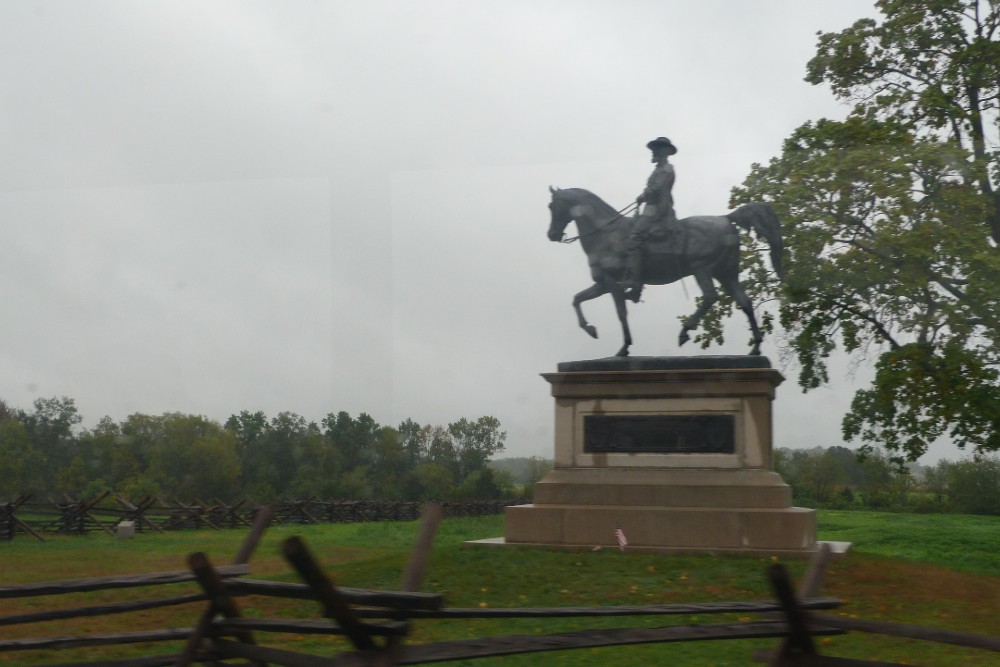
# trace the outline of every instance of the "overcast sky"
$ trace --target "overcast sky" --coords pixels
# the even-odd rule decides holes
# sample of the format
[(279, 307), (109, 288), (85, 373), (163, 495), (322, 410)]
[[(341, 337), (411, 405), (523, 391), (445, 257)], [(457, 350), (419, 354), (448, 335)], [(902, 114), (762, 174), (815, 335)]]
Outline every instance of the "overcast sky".
[[(621, 346), (618, 325), (609, 297), (584, 306), (602, 336), (594, 341), (577, 327), (570, 299), (590, 282), (582, 249), (546, 241), (548, 185), (588, 188), (617, 208), (635, 199), (651, 170), (646, 141), (663, 134), (677, 144), (675, 198), (678, 215), (726, 213), (730, 188), (741, 183), (753, 162), (765, 162), (779, 152), (781, 141), (806, 120), (847, 114), (826, 89), (802, 81), (819, 30), (832, 32), (874, 12), (872, 0), (441, 1), (4, 1), (0, 6), (0, 305), (0, 399), (28, 410), (36, 397), (72, 396), (90, 428), (104, 415), (194, 413), (222, 421), (240, 410), (292, 411), (317, 421), (330, 412), (366, 413), (391, 426), (406, 418), (433, 425), (494, 414), (508, 432), (507, 455), (552, 456), (552, 400), (541, 376), (561, 361), (609, 356)], [(775, 405), (777, 446), (840, 445), (840, 418), (868, 368), (841, 363), (831, 372), (832, 386), (803, 395), (773, 338), (762, 349), (786, 376)], [(726, 347), (677, 349), (678, 316), (694, 310), (695, 283), (652, 288), (632, 311), (634, 355), (741, 354), (748, 350), (745, 319), (732, 317)], [(941, 445), (923, 459), (957, 458), (957, 450)]]

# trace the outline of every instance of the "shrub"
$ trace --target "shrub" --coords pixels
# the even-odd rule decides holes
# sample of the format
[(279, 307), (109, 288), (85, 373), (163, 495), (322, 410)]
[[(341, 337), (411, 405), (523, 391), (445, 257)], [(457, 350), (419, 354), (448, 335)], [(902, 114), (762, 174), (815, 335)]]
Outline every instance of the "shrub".
[(967, 514), (1000, 515), (1000, 460), (995, 456), (983, 456), (953, 463), (949, 468), (948, 477), (949, 501), (955, 512)]

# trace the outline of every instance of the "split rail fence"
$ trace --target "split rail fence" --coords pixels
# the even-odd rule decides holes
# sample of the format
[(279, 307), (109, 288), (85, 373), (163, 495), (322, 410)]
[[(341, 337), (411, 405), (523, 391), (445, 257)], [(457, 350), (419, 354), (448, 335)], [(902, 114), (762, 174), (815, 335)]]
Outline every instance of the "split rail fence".
[[(184, 502), (148, 496), (135, 504), (123, 496), (106, 493), (86, 501), (65, 497), (60, 501), (32, 502), (29, 496), (23, 495), (0, 505), (0, 541), (13, 539), (20, 534), (44, 541), (45, 534), (84, 534), (98, 532), (114, 535), (121, 522), (130, 522), (136, 532), (152, 531), (157, 532), (192, 529), (217, 529), (250, 527), (260, 507), (245, 500), (229, 504), (220, 500)], [(307, 499), (285, 500), (274, 504), (274, 522), (282, 524), (306, 524), (393, 521), (411, 521), (419, 518), (421, 503), (404, 501), (371, 501), (343, 500), (325, 501), (312, 497)], [(506, 506), (516, 502), (509, 500), (479, 500), (441, 503), (446, 517), (499, 515)]]
[[(141, 587), (154, 590), (153, 597), (71, 609), (57, 609), (0, 616), (0, 626), (35, 625), (54, 620), (124, 614), (168, 606), (191, 605), (191, 626), (121, 633), (0, 640), (0, 652), (22, 652), (131, 644), (143, 644), (142, 657), (71, 663), (77, 667), (103, 665), (149, 667), (203, 663), (343, 667), (359, 665), (405, 665), (571, 649), (638, 644), (734, 639), (775, 638), (778, 644), (771, 650), (757, 652), (755, 659), (774, 665), (879, 665), (890, 664), (818, 655), (814, 637), (854, 630), (951, 643), (1000, 651), (1000, 638), (841, 617), (820, 613), (838, 606), (838, 600), (817, 596), (831, 552), (822, 548), (813, 559), (798, 592), (794, 592), (784, 567), (775, 563), (767, 572), (775, 594), (774, 600), (617, 607), (506, 608), (445, 608), (442, 595), (418, 592), (428, 562), (435, 531), (443, 513), (440, 505), (431, 504), (424, 510), (415, 546), (397, 592), (336, 587), (299, 537), (288, 538), (283, 545), (283, 555), (305, 583), (290, 583), (247, 579), (249, 560), (274, 512), (262, 507), (241, 549), (228, 566), (214, 566), (203, 552), (189, 555), (187, 571), (8, 586), (0, 585), (0, 599), (20, 598)], [(404, 643), (412, 623), (429, 619), (535, 618), (693, 615), (732, 614), (762, 614), (760, 621), (637, 628), (596, 629), (526, 636), (506, 636), (416, 644)], [(313, 600), (319, 603), (318, 618), (247, 618), (241, 612), (239, 599), (249, 595)], [(331, 657), (265, 645), (269, 633), (289, 633), (340, 637), (325, 652), (340, 651)], [(156, 586), (196, 581), (201, 591), (180, 595), (156, 595)]]

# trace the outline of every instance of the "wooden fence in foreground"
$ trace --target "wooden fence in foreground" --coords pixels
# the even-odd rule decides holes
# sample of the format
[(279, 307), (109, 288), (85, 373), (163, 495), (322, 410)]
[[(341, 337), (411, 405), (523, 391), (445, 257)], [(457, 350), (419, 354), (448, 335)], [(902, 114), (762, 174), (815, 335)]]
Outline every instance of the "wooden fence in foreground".
[[(31, 502), (29, 496), (23, 495), (0, 505), (0, 542), (23, 534), (44, 541), (45, 534), (72, 534), (103, 533), (114, 535), (119, 524), (129, 521), (136, 532), (250, 527), (260, 507), (245, 500), (229, 503), (218, 500), (207, 502), (200, 500), (185, 502), (148, 496), (135, 504), (122, 496), (106, 493), (87, 501), (64, 497), (61, 501)], [(272, 505), (274, 512), (273, 522), (281, 524), (306, 524), (417, 520), (420, 515), (421, 503), (406, 501), (340, 500), (323, 500), (312, 497), (305, 499), (282, 500)], [(512, 500), (473, 500), (441, 503), (446, 517), (499, 515), (506, 506), (517, 502)]]
[[(342, 667), (361, 665), (406, 665), (561, 650), (635, 644), (758, 638), (776, 638), (776, 647), (753, 656), (772, 665), (879, 665), (890, 664), (818, 655), (813, 637), (855, 630), (1000, 650), (1000, 638), (854, 619), (816, 613), (839, 605), (837, 600), (817, 596), (831, 552), (822, 548), (812, 561), (798, 592), (794, 592), (783, 565), (773, 564), (767, 572), (775, 594), (774, 600), (617, 607), (497, 608), (445, 608), (441, 595), (417, 592), (427, 566), (430, 548), (443, 508), (430, 504), (424, 512), (416, 543), (398, 591), (379, 591), (338, 587), (327, 576), (300, 538), (292, 537), (283, 544), (283, 555), (305, 583), (288, 583), (247, 579), (249, 558), (274, 512), (262, 508), (240, 551), (229, 565), (215, 567), (204, 553), (190, 554), (186, 571), (0, 587), (0, 599), (143, 587), (152, 590), (152, 597), (73, 609), (58, 609), (0, 616), (0, 627), (63, 619), (132, 613), (167, 606), (193, 604), (191, 626), (124, 633), (0, 640), (0, 652), (20, 652), (129, 644), (167, 647), (146, 650), (142, 657), (71, 663), (77, 667), (98, 665), (151, 667), (202, 663)], [(428, 619), (528, 618), (703, 615), (736, 613), (763, 615), (758, 621), (639, 628), (597, 629), (541, 635), (491, 637), (408, 645), (404, 640), (412, 623)], [(319, 619), (243, 617), (238, 599), (248, 595), (316, 600)], [(341, 638), (324, 652), (347, 649), (329, 657), (265, 645), (269, 633), (324, 635)], [(156, 586), (196, 581), (201, 591), (184, 595), (156, 595)]]

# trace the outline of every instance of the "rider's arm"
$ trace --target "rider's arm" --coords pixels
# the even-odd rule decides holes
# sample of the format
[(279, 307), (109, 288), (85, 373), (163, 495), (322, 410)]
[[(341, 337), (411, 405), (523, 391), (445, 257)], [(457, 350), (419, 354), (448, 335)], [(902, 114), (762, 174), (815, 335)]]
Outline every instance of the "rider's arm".
[(657, 177), (660, 170), (656, 169), (650, 176), (647, 181), (647, 185), (643, 192), (636, 198), (636, 203), (641, 204), (656, 198), (656, 192), (659, 188), (657, 184)]

